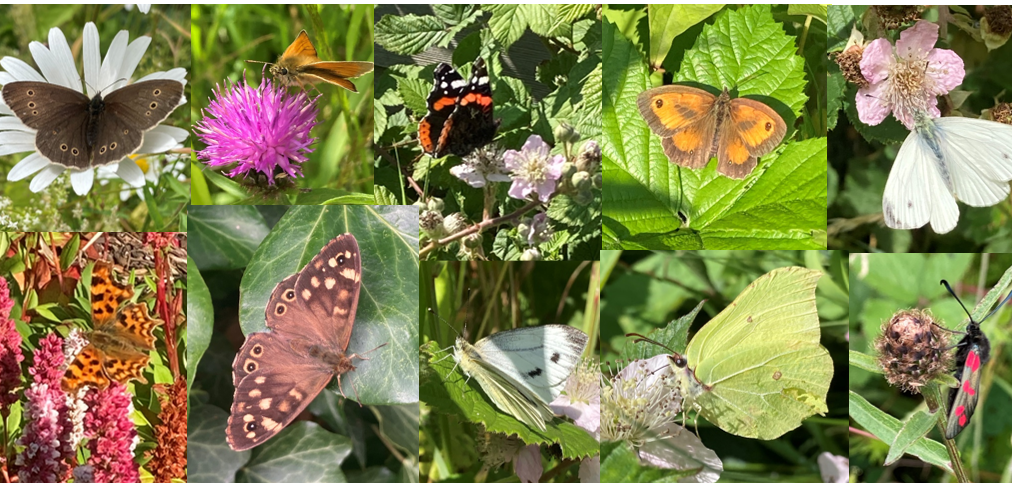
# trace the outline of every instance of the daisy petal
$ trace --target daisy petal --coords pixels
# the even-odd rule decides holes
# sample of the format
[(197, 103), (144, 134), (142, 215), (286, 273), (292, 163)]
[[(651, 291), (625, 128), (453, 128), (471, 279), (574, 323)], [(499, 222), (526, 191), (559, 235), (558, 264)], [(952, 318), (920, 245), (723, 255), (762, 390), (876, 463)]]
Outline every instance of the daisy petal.
[(50, 164), (35, 176), (32, 180), (29, 187), (32, 193), (37, 193), (45, 189), (65, 170), (64, 167), (54, 164)]
[(126, 158), (121, 161), (117, 170), (117, 174), (131, 185), (137, 187), (141, 186), (145, 183), (144, 173), (134, 161), (128, 158)]
[(7, 180), (12, 182), (21, 180), (45, 168), (51, 164), (49, 160), (37, 153), (32, 153), (17, 163), (7, 175)]
[(96, 95), (91, 90), (101, 90), (104, 86), (100, 80), (101, 66), (101, 61), (100, 40), (98, 31), (94, 23), (88, 22), (85, 26), (83, 33), (83, 52), (84, 72), (87, 89), (90, 97)]
[(69, 170), (71, 183), (75, 193), (82, 196), (88, 194), (93, 184), (94, 178), (94, 170), (90, 168), (81, 171), (73, 170)]
[(46, 82), (46, 79), (37, 71), (27, 63), (14, 57), (6, 56), (0, 60), (0, 65), (5, 71), (0, 78), (0, 84), (4, 84), (15, 81), (31, 81)]

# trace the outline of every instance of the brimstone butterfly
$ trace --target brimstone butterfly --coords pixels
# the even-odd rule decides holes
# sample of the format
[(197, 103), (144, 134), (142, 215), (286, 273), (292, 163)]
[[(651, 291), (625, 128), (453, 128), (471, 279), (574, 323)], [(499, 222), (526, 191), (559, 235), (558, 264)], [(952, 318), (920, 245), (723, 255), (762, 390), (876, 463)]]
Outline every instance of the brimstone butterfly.
[(798, 427), (806, 417), (827, 412), (826, 397), (833, 373), (833, 364), (828, 352), (820, 343), (820, 329), (814, 290), (822, 272), (799, 267), (788, 267), (774, 270), (758, 278), (742, 291), (731, 304), (705, 325), (691, 338), (683, 354), (674, 353), (670, 356), (671, 366), (677, 376), (678, 390), (683, 400), (683, 411), (695, 409), (706, 419), (728, 433), (751, 438), (774, 439)]

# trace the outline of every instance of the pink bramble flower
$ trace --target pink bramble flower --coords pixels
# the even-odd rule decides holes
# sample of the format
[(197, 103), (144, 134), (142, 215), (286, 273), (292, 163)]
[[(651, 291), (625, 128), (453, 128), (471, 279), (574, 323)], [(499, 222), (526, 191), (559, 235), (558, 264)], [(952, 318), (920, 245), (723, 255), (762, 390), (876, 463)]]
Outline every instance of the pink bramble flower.
[[(573, 419), (575, 424), (585, 430), (599, 440), (601, 431), (600, 421), (601, 385), (601, 375), (598, 364), (593, 360), (584, 359), (569, 377), (563, 392), (549, 405), (554, 412)], [(600, 482), (600, 454), (582, 460), (579, 471), (580, 481), (586, 483), (595, 483)]]
[(304, 91), (292, 96), (284, 87), (273, 85), (270, 79), (264, 79), (258, 88), (253, 88), (243, 79), (223, 90), (218, 86), (202, 120), (193, 127), (207, 147), (199, 152), (199, 159), (211, 166), (235, 166), (225, 174), (231, 177), (261, 173), (274, 185), (275, 175), (283, 172), (293, 178), (302, 177), (301, 164), (306, 162), (316, 139), (309, 136), (311, 130), (317, 123), (316, 99), (310, 100)]
[(22, 482), (55, 482), (65, 480), (70, 471), (69, 463), (74, 457), (74, 448), (70, 437), (73, 428), (67, 413), (66, 397), (60, 388), (59, 382), (64, 366), (61, 337), (51, 334), (41, 340), (34, 356), (34, 362), (28, 371), (35, 381), (25, 392), (25, 425), (23, 433), (16, 443), (25, 449), (19, 453), (15, 461)]
[(911, 131), (915, 128), (915, 113), (925, 112), (934, 118), (941, 116), (937, 103), (937, 96), (946, 94), (961, 83), (965, 73), (962, 59), (952, 50), (934, 48), (938, 37), (938, 25), (925, 21), (919, 21), (912, 27), (902, 32), (894, 48), (887, 39), (880, 38), (870, 42), (864, 50), (860, 65), (863, 76), (871, 84), (859, 90), (855, 101), (860, 120), (869, 125), (876, 125), (882, 122), (890, 112)]
[(22, 385), (21, 371), (20, 364), (24, 359), (21, 349), (22, 339), (16, 328), (14, 320), (9, 317), (14, 304), (10, 297), (8, 282), (0, 276), (0, 406), (3, 410), (2, 417), (7, 417), (9, 407), (19, 399), (17, 391)]
[(513, 198), (526, 200), (533, 195), (542, 202), (548, 202), (551, 196), (555, 192), (557, 183), (562, 175), (565, 157), (561, 155), (550, 155), (551, 147), (537, 135), (531, 135), (524, 144), (521, 151), (507, 150), (504, 155), (505, 166), (511, 173), (513, 181), (508, 193)]
[(91, 453), (86, 464), (93, 467), (94, 482), (117, 482), (140, 483), (139, 467), (134, 461), (134, 449), (139, 439), (130, 416), (133, 410), (131, 399), (124, 384), (114, 383), (105, 390), (98, 390), (88, 393), (85, 398), (89, 408), (84, 420), (85, 434), (89, 439), (87, 446)]

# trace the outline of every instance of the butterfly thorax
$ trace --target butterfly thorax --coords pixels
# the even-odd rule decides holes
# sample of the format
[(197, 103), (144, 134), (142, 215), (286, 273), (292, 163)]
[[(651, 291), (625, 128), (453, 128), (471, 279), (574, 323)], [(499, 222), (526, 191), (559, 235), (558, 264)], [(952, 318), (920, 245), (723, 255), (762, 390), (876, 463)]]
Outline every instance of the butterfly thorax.
[(110, 354), (137, 353), (148, 354), (144, 350), (145, 344), (137, 342), (131, 336), (110, 326), (107, 327), (99, 327), (92, 331), (85, 334), (89, 342), (103, 351)]
[(460, 365), (465, 374), (470, 375), (467, 371), (472, 360), (480, 359), (480, 355), (477, 350), (467, 340), (462, 337), (457, 337), (455, 343), (453, 353), (453, 357), (456, 363)]
[(90, 101), (88, 105), (88, 121), (86, 131), (86, 144), (89, 146), (94, 146), (98, 137), (99, 125), (98, 121), (100, 116), (104, 110), (105, 104), (100, 93), (94, 96)]
[[(730, 104), (731, 100), (727, 89), (725, 88), (720, 96), (714, 102), (713, 110), (716, 115), (716, 121), (714, 126), (719, 127), (723, 126), (730, 116)], [(711, 141), (710, 148), (709, 157), (713, 157), (717, 156), (721, 133), (721, 130), (715, 130)]]

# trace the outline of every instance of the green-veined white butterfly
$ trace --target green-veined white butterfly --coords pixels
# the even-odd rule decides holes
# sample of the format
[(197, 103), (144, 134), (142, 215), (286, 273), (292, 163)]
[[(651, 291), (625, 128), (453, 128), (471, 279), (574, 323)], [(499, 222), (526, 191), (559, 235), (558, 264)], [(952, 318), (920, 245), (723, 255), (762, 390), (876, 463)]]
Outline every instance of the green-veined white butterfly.
[(1010, 192), (1009, 183), (1012, 179), (1012, 126), (980, 119), (957, 117), (932, 118), (922, 111), (915, 114), (915, 126), (900, 148), (888, 177), (883, 198), (883, 215), (888, 227), (896, 229), (915, 229), (930, 223), (935, 233), (944, 234), (955, 228), (959, 215), (956, 199), (970, 206), (981, 207), (992, 206), (1008, 198)]
[(828, 352), (820, 343), (820, 329), (815, 300), (815, 287), (822, 272), (799, 267), (787, 267), (773, 270), (755, 280), (738, 295), (731, 304), (705, 325), (691, 338), (683, 354), (673, 353), (670, 357), (672, 369), (676, 374), (684, 410), (694, 409), (706, 419), (728, 433), (751, 438), (774, 439), (799, 426), (802, 420), (817, 413), (827, 413), (826, 397), (833, 372), (833, 364)]
[(546, 422), (552, 421), (554, 414), (548, 406), (561, 392), (578, 362), (588, 340), (588, 336), (575, 327), (559, 324), (545, 325), (519, 328), (495, 333), (472, 344), (462, 337), (457, 336), (453, 350), (453, 358), (467, 377), (474, 378), (497, 407), (529, 426), (544, 431)]

